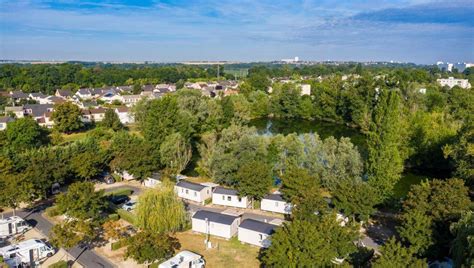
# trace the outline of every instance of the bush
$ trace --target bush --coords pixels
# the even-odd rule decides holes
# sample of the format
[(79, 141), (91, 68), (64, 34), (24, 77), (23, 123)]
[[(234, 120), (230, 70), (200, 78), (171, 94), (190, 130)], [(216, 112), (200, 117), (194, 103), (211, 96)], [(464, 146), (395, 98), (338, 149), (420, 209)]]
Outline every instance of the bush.
[(68, 263), (66, 261), (62, 260), (60, 261), (48, 266), (48, 268), (68, 268)]
[(112, 243), (111, 244), (111, 249), (112, 251), (117, 250), (125, 246), (126, 246), (126, 240), (119, 240), (119, 241)]
[(51, 206), (53, 207), (50, 207), (45, 210), (45, 214), (50, 217), (54, 217), (59, 215), (60, 214), (56, 206)]
[(128, 222), (133, 225), (135, 225), (136, 219), (135, 215), (130, 212), (127, 211), (122, 209), (118, 209), (117, 212), (117, 213), (120, 217), (122, 219)]
[(120, 216), (118, 214), (114, 213), (109, 215), (108, 214), (108, 219), (111, 220), (115, 221), (118, 220), (119, 220)]
[(212, 203), (212, 198), (209, 198), (205, 200), (204, 204), (207, 205)]

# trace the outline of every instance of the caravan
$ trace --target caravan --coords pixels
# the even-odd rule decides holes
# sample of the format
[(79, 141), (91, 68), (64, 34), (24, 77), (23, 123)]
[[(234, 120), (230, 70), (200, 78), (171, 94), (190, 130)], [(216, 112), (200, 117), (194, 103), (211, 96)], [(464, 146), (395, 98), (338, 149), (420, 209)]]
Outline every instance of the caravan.
[(42, 241), (37, 239), (31, 239), (19, 243), (0, 248), (0, 256), (2, 256), (5, 261), (15, 267), (22, 263), (32, 265), (37, 262), (45, 258), (53, 256), (55, 252), (53, 248)]
[(24, 220), (20, 217), (16, 216), (12, 216), (4, 219), (0, 219), (0, 238), (7, 238), (14, 235), (18, 234), (23, 233), (31, 229), (31, 226)]

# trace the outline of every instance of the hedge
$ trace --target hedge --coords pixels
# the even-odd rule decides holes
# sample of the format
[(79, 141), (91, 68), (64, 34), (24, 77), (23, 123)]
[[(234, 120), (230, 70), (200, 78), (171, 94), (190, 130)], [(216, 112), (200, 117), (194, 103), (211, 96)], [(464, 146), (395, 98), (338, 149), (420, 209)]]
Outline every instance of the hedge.
[(115, 196), (119, 196), (124, 195), (129, 196), (133, 194), (133, 190), (131, 189), (121, 189), (114, 191), (105, 193), (106, 196), (115, 195)]
[(60, 261), (48, 266), (48, 268), (68, 268), (68, 263), (66, 261), (62, 260)]
[(127, 211), (122, 209), (118, 209), (117, 212), (117, 213), (120, 217), (122, 219), (128, 222), (133, 225), (135, 225), (135, 215), (130, 212)]
[(119, 215), (114, 213), (115, 214), (112, 214), (108, 215), (109, 220), (113, 220), (114, 221), (119, 220), (120, 216)]
[(56, 206), (54, 206), (46, 208), (45, 213), (47, 216), (52, 217), (58, 216), (60, 214)]
[(119, 241), (112, 243), (111, 244), (111, 249), (112, 251), (117, 250), (125, 246), (126, 244), (126, 240), (119, 240)]

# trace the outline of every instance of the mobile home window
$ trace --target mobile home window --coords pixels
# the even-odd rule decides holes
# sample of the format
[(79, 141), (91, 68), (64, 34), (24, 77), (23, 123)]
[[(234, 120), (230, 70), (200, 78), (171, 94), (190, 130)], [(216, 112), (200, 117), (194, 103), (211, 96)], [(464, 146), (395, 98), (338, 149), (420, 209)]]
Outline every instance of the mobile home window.
[(223, 194), (222, 199), (223, 200), (225, 201), (225, 196)]
[(228, 196), (227, 199), (229, 201), (231, 201), (231, 196)]
[(197, 196), (197, 192), (194, 192), (194, 196), (196, 197)]
[(278, 202), (275, 202), (275, 207), (278, 207)]
[(263, 235), (261, 234), (259, 234), (260, 241), (264, 240), (263, 239)]
[(238, 197), (238, 202), (241, 202), (242, 200), (242, 198), (240, 197)]
[(186, 194), (188, 194), (188, 190), (186, 188)]

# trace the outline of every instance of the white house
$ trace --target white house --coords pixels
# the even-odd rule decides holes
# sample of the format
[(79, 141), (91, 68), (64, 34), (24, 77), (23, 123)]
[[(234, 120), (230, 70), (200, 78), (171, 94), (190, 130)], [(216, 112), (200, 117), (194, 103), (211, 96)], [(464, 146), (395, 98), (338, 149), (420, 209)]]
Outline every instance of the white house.
[(122, 124), (129, 124), (134, 122), (134, 119), (131, 113), (130, 112), (128, 107), (119, 107), (115, 109), (115, 113), (118, 115), (119, 119)]
[(88, 111), (90, 111), (91, 119), (95, 122), (101, 122), (105, 117), (105, 115), (106, 109), (105, 109), (101, 107), (97, 108), (93, 108)]
[(301, 96), (306, 95), (311, 95), (311, 85), (309, 84), (301, 84)]
[(184, 180), (180, 180), (175, 186), (175, 191), (179, 197), (185, 199), (204, 204), (205, 200), (211, 198), (212, 194), (212, 188), (209, 186), (207, 186), (191, 182)]
[(4, 116), (0, 117), (0, 131), (2, 131), (6, 129), (7, 128), (7, 124), (10, 122), (14, 121), (14, 118), (12, 118), (8, 116)]
[(223, 214), (210, 211), (203, 210), (199, 210), (193, 215), (192, 220), (192, 229), (193, 231), (211, 235), (213, 235), (229, 239), (235, 235), (238, 231), (238, 227), (240, 223), (240, 217)]
[(11, 113), (14, 114), (16, 118), (23, 118), (25, 114), (24, 107), (22, 106), (8, 106), (10, 107), (5, 107), (5, 114), (9, 115), (7, 114)]
[(143, 183), (145, 187), (154, 188), (159, 185), (161, 184), (161, 174), (159, 173), (153, 173), (151, 176), (146, 178)]
[(213, 193), (212, 194), (212, 203), (218, 205), (229, 206), (243, 208), (248, 208), (250, 204), (248, 197), (241, 197), (239, 196), (237, 191), (232, 189), (229, 189), (221, 187), (216, 187)]
[(251, 219), (245, 219), (240, 225), (238, 229), (238, 240), (242, 242), (265, 248), (269, 247), (271, 243), (270, 238), (274, 231), (277, 226), (267, 223)]
[(74, 95), (83, 100), (88, 100), (93, 98), (93, 95), (91, 89), (87, 88), (80, 88)]
[(264, 197), (261, 201), (261, 210), (272, 212), (287, 214), (291, 214), (292, 205), (284, 200), (281, 194), (277, 193), (272, 193), (274, 194), (269, 194)]
[(449, 79), (437, 79), (437, 82), (442, 86), (447, 86), (450, 88), (455, 87), (453, 86), (458, 86), (462, 88), (466, 88), (466, 89), (471, 87), (471, 84), (470, 84), (468, 79), (456, 79), (452, 77), (447, 78)]
[(120, 176), (124, 180), (128, 180), (126, 181), (133, 180), (136, 178), (132, 175), (134, 174), (127, 173), (129, 172), (125, 170), (120, 172), (116, 171), (114, 173)]
[(141, 95), (124, 95), (120, 97), (122, 98), (121, 99), (122, 103), (128, 106), (132, 106), (141, 100), (144, 97)]

